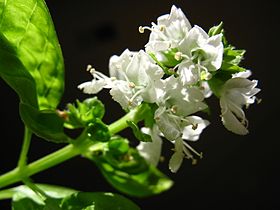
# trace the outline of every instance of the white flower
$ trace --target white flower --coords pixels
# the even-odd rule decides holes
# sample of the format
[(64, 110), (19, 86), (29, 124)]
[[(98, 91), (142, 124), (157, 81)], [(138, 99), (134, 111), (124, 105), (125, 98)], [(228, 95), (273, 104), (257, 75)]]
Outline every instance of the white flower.
[(160, 88), (161, 84), (160, 80), (164, 73), (161, 68), (157, 65), (155, 63), (149, 55), (142, 50), (138, 52), (130, 52), (129, 50), (125, 50), (121, 56), (112, 56), (109, 63), (110, 78), (99, 72), (91, 68), (90, 71), (93, 76), (93, 80), (89, 82), (84, 83), (78, 86), (81, 90), (82, 88), (85, 93), (91, 94), (95, 94), (104, 88), (110, 88), (110, 93), (115, 101), (116, 101), (126, 110), (137, 106), (144, 101), (150, 103), (156, 103), (158, 96), (158, 92)]
[(192, 87), (184, 87), (180, 82), (179, 78), (174, 78), (176, 77), (172, 76), (163, 81), (164, 87), (164, 93), (161, 98), (158, 99), (158, 105), (166, 107), (167, 110), (171, 110), (172, 113), (174, 113), (179, 116), (187, 116), (199, 111), (203, 110), (207, 108), (207, 105), (203, 102), (204, 98), (204, 96), (199, 87), (194, 86)]
[(255, 87), (258, 85), (256, 80), (251, 81), (245, 78), (234, 77), (236, 78), (229, 79), (224, 85), (222, 90), (220, 99), (221, 113), (222, 121), (225, 127), (229, 130), (237, 134), (242, 135), (246, 135), (248, 132), (247, 125), (248, 127), (248, 122), (242, 108), (244, 105), (248, 105), (254, 103), (255, 99), (254, 95), (258, 93), (261, 90)]
[(161, 68), (157, 65), (155, 63), (149, 55), (142, 50), (136, 53), (125, 50), (121, 56), (113, 56), (110, 60), (109, 64), (110, 74), (111, 77), (115, 77), (118, 81), (122, 81), (127, 83), (129, 87), (130, 91), (127, 91), (127, 89), (120, 89), (117, 84), (110, 92), (114, 99), (121, 104), (124, 109), (137, 106), (143, 101), (150, 103), (156, 102), (157, 98), (157, 86), (161, 77), (162, 77), (164, 73)]
[(180, 83), (178, 79), (172, 76), (164, 81), (164, 89), (165, 91), (158, 103), (159, 107), (155, 112), (155, 115), (154, 115), (156, 123), (163, 136), (171, 142), (175, 144), (175, 151), (173, 155), (170, 160), (169, 165), (171, 171), (176, 172), (179, 168), (181, 164), (184, 157), (191, 159), (195, 162), (196, 161), (192, 154), (193, 153), (201, 157), (201, 155), (197, 152), (188, 144), (184, 140), (194, 141), (198, 140), (200, 134), (203, 130), (209, 123), (208, 121), (204, 120), (199, 117), (195, 116), (188, 116), (196, 112), (207, 108), (207, 105), (203, 102), (204, 96), (198, 88), (199, 87), (192, 87), (184, 88)]
[(183, 130), (183, 134), (182, 138), (186, 140), (193, 141), (195, 141), (199, 139), (199, 137), (203, 130), (204, 129), (209, 125), (209, 121), (203, 119), (197, 116), (190, 116), (185, 118), (187, 119), (185, 120), (189, 121), (189, 125), (185, 126)]
[(84, 93), (89, 94), (96, 94), (104, 88), (112, 88), (114, 82), (114, 78), (110, 78), (100, 72), (97, 71), (89, 65), (88, 65), (87, 69), (92, 75), (93, 76), (93, 80), (88, 82), (83, 83), (78, 86), (79, 89), (83, 90)]
[(153, 52), (162, 51), (166, 50), (170, 48), (176, 48), (178, 45), (184, 38), (188, 32), (190, 30), (191, 26), (188, 20), (185, 15), (180, 8), (176, 8), (173, 4), (170, 14), (166, 14), (161, 16), (157, 18), (157, 24), (153, 23), (152, 24), (152, 28), (146, 27), (140, 27), (139, 30), (140, 32), (144, 32), (144, 29), (148, 29), (151, 30), (151, 35), (150, 33), (149, 41), (146, 45), (146, 51), (149, 52)]
[(172, 172), (177, 172), (181, 165), (184, 157), (188, 158), (193, 160), (193, 164), (195, 164), (196, 160), (192, 154), (193, 153), (202, 158), (202, 154), (201, 154), (196, 151), (185, 141), (183, 140), (195, 141), (199, 139), (199, 137), (203, 130), (205, 128), (209, 125), (208, 121), (196, 116), (190, 116), (185, 119), (189, 124), (184, 127), (183, 130), (183, 136), (176, 139), (175, 138), (174, 145), (175, 143), (174, 153), (171, 158), (169, 162), (169, 167)]
[(211, 78), (211, 74), (209, 72), (218, 70), (221, 66), (223, 57), (223, 53), (222, 34), (220, 34), (210, 37), (203, 29), (198, 26), (194, 26), (189, 32), (188, 34), (178, 47), (180, 56), (183, 60), (178, 66), (178, 73), (183, 84), (184, 85), (191, 85), (196, 83), (200, 80), (207, 80)]
[(152, 141), (153, 142), (140, 142), (140, 143), (137, 147), (137, 149), (142, 156), (144, 157), (147, 162), (155, 166), (157, 166), (158, 163), (160, 159), (162, 146), (162, 140), (158, 133), (160, 133), (157, 126), (155, 124), (152, 129), (148, 128), (144, 128), (140, 129), (145, 133), (151, 135)]
[(198, 26), (194, 26), (189, 32), (188, 34), (178, 47), (179, 51), (185, 56), (190, 59), (194, 62), (204, 67), (209, 71), (213, 71), (218, 70), (221, 66), (223, 57), (223, 53), (222, 34), (220, 34), (210, 37), (209, 36), (202, 28)]

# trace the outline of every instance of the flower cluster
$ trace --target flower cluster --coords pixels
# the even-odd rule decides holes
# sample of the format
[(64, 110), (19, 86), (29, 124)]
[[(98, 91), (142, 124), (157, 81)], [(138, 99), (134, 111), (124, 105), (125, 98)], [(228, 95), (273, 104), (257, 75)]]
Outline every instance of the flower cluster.
[(220, 101), (222, 122), (227, 129), (237, 134), (243, 135), (248, 133), (247, 126), (248, 124), (242, 106), (254, 103), (255, 99), (254, 95), (260, 91), (256, 86), (258, 81), (246, 79), (251, 73), (238, 65), (244, 54), (244, 50), (237, 50), (226, 42), (221, 24), (210, 29), (208, 33), (198, 26), (192, 26), (181, 9), (172, 6), (170, 14), (163, 15), (158, 18), (156, 23), (152, 23), (151, 27), (139, 27), (139, 32), (143, 34), (146, 29), (150, 31), (149, 40), (144, 49), (137, 52), (132, 52), (127, 49), (119, 56), (113, 55), (109, 62), (110, 78), (90, 66), (87, 68), (93, 76), (93, 80), (79, 85), (80, 89), (89, 94), (95, 94), (104, 88), (108, 88), (113, 99), (119, 103), (124, 110), (128, 111), (144, 103), (152, 104), (156, 106), (154, 114), (154, 124), (148, 128), (142, 128), (143, 132), (151, 136), (153, 142), (141, 142), (137, 148), (148, 161), (156, 165), (160, 157), (162, 136), (174, 144), (174, 153), (170, 160), (169, 165), (171, 171), (176, 173), (185, 157), (196, 162), (194, 155), (203, 156), (197, 152), (186, 142), (198, 140), (201, 133), (210, 123), (195, 114), (208, 109), (205, 98), (215, 95)]

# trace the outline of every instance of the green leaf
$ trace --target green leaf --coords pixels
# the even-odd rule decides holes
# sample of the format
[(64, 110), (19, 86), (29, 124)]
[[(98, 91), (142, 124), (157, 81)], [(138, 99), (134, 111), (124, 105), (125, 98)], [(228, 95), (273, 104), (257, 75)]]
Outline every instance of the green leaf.
[(146, 103), (145, 105), (149, 108), (146, 109), (148, 109), (145, 113), (144, 119), (144, 123), (145, 127), (152, 128), (155, 123), (154, 114), (155, 112), (158, 108), (157, 104)]
[(110, 153), (114, 156), (119, 156), (127, 154), (129, 150), (129, 142), (128, 140), (118, 136), (115, 136), (111, 138), (112, 139), (108, 142), (108, 146)]
[(77, 99), (76, 104), (69, 104), (67, 105), (67, 109), (65, 112), (67, 117), (66, 118), (65, 127), (72, 129), (79, 128), (87, 127), (90, 123), (94, 123), (97, 119), (102, 119), (105, 113), (105, 109), (103, 103), (95, 97), (93, 98), (89, 98), (81, 102)]
[(221, 97), (221, 92), (226, 81), (232, 78), (232, 73), (228, 71), (221, 71), (219, 70), (208, 82), (209, 85), (213, 93), (219, 98)]
[(151, 136), (142, 132), (139, 128), (137, 124), (132, 121), (127, 121), (128, 126), (132, 129), (134, 136), (140, 141), (146, 142), (150, 142), (152, 141)]
[(13, 201), (12, 204), (12, 209), (15, 210), (42, 210), (44, 209), (44, 205), (41, 205), (35, 202), (30, 198), (22, 198), (24, 199)]
[(14, 0), (12, 1), (0, 0), (0, 70), (0, 75), (15, 91), (19, 95), (21, 104), (20, 109), (22, 119), (25, 123), (34, 133), (43, 138), (56, 142), (66, 142), (66, 137), (63, 133), (60, 118), (52, 111), (45, 110), (54, 110), (60, 100), (63, 90), (63, 77), (64, 71), (62, 54), (56, 36), (52, 22), (46, 6), (43, 0)]
[(13, 193), (14, 192), (12, 204), (13, 210), (60, 210), (59, 205), (62, 199), (76, 192), (75, 190), (58, 186), (47, 185), (43, 184), (37, 184), (37, 188), (38, 187), (42, 190), (49, 196), (46, 201), (43, 201), (41, 197), (36, 194), (36, 193), (26, 186), (19, 186), (12, 189)]
[[(0, 33), (1, 37), (5, 37), (8, 41), (8, 45), (13, 47), (15, 52), (13, 55), (17, 57), (22, 63), (25, 68), (32, 76), (36, 85), (36, 90), (39, 107), (41, 109), (54, 109), (58, 104), (62, 95), (64, 87), (64, 67), (62, 53), (57, 38), (53, 23), (44, 0), (16, 0), (10, 1), (4, 0), (0, 0)], [(0, 56), (1, 61), (4, 59)], [(19, 76), (16, 73), (15, 76)]]
[(38, 136), (50, 141), (57, 143), (67, 143), (69, 139), (68, 138), (64, 133), (64, 127), (63, 125), (64, 121), (60, 118), (56, 112), (51, 110), (39, 111), (28, 104), (20, 103), (20, 113), (21, 117), (26, 125)]
[(116, 210), (140, 210), (140, 208), (135, 204), (131, 201), (124, 197), (120, 195), (111, 193), (107, 193), (95, 192), (96, 193), (88, 192), (78, 192), (64, 199), (61, 206), (62, 210)]
[(213, 27), (209, 29), (208, 34), (210, 37), (216, 35), (220, 34), (221, 32), (223, 35), (224, 32), (223, 27), (223, 23), (222, 21), (219, 25), (215, 26), (213, 26)]
[(167, 190), (172, 186), (173, 182), (153, 166), (148, 164), (136, 149), (130, 148), (127, 153), (120, 153), (122, 154), (115, 153), (115, 150), (105, 150), (105, 154), (101, 155), (97, 155), (87, 156), (87, 157), (95, 162), (108, 182), (114, 187), (118, 190), (129, 195), (140, 197), (155, 195)]
[[(231, 47), (228, 47), (224, 49), (223, 60), (223, 65), (225, 64), (237, 65), (238, 66), (243, 59), (244, 57), (244, 55), (246, 51), (244, 50), (238, 50), (233, 47), (233, 46), (229, 46)], [(223, 70), (223, 66), (222, 65), (222, 68)]]
[(36, 85), (34, 80), (18, 58), (16, 53), (14, 47), (9, 44), (7, 39), (2, 35), (0, 33), (0, 76), (16, 91), (20, 98), (21, 103), (20, 110), (21, 118), (30, 129), (39, 136), (45, 139), (53, 140), (57, 142), (66, 142), (66, 137), (63, 133), (63, 127), (61, 127), (61, 119), (57, 115), (53, 113), (51, 114), (46, 111), (39, 111), (38, 106), (36, 92)]
[(25, 103), (35, 108), (39, 107), (38, 106), (36, 94), (36, 85), (34, 80), (30, 74), (26, 70), (26, 69), (18, 58), (16, 53), (14, 47), (10, 45), (7, 39), (0, 33), (0, 75), (9, 85), (12, 88), (16, 91), (20, 98), (21, 102)]
[(108, 126), (103, 123), (100, 119), (96, 119), (94, 123), (90, 124), (89, 125), (87, 129), (88, 136), (91, 140), (96, 141), (105, 142), (110, 140), (111, 136), (111, 135), (109, 131)]

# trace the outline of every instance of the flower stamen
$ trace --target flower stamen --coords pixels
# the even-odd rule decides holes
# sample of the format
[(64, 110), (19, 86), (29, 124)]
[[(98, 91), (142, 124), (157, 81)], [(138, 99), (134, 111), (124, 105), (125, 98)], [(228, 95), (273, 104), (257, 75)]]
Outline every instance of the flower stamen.
[(198, 152), (194, 149), (188, 144), (184, 141), (183, 143), (187, 148), (188, 149), (193, 152), (193, 153), (199, 157), (200, 157), (201, 160), (203, 158), (203, 154), (201, 151), (200, 153)]
[(137, 96), (141, 94), (143, 91), (143, 89), (141, 89), (137, 91), (128, 101), (128, 105), (130, 106), (134, 103), (133, 102)]

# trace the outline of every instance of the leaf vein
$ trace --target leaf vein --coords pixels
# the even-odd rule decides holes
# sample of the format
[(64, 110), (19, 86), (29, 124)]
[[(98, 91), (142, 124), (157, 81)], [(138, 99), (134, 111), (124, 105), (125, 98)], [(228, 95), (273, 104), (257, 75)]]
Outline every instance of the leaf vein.
[(36, 0), (36, 2), (33, 8), (29, 18), (28, 21), (27, 25), (26, 25), (24, 34), (23, 35), (19, 41), (17, 47), (18, 49), (22, 43), (23, 40), (27, 32), (29, 27), (34, 13), (36, 9), (38, 4), (38, 0)]
[(1, 28), (3, 21), (5, 10), (7, 6), (7, 1), (9, 0), (5, 0), (4, 3), (3, 11), (2, 11), (0, 24), (0, 28)]

